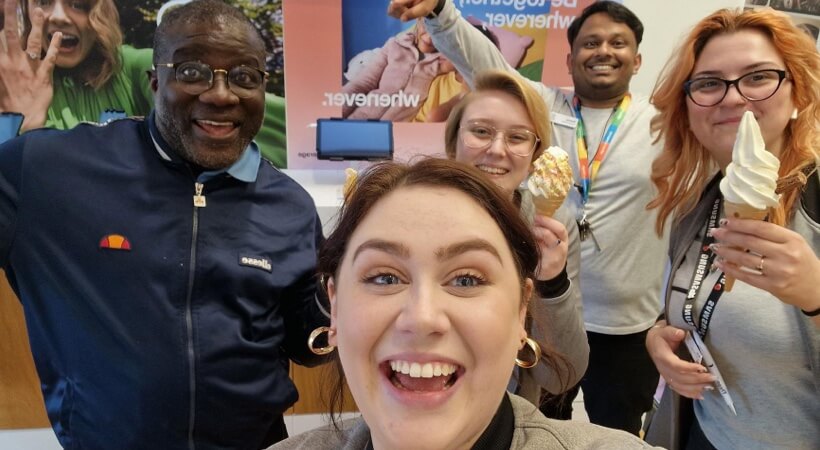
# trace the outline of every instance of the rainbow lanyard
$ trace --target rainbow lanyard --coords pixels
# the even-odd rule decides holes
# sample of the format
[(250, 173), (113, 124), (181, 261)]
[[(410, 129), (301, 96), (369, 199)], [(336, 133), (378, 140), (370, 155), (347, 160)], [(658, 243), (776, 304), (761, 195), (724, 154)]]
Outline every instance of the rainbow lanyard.
[(573, 110), (577, 119), (576, 134), (576, 140), (581, 180), (581, 187), (584, 205), (588, 200), (592, 182), (596, 176), (602, 161), (603, 160), (631, 102), (631, 94), (627, 93), (614, 109), (606, 127), (606, 130), (603, 136), (591, 166), (591, 175), (590, 172), (589, 155), (586, 140), (586, 132), (583, 119), (581, 113), (581, 107), (580, 100), (576, 95), (573, 100)]

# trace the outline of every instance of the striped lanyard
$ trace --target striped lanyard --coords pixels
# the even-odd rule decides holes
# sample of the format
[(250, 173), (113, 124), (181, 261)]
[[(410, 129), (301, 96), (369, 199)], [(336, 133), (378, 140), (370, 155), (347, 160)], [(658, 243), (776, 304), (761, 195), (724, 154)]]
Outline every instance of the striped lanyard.
[(576, 95), (573, 100), (573, 110), (577, 119), (576, 134), (576, 143), (579, 160), (581, 183), (581, 188), (584, 205), (588, 200), (592, 182), (596, 176), (600, 166), (620, 125), (631, 102), (631, 94), (627, 93), (614, 109), (606, 126), (606, 130), (600, 142), (592, 164), (590, 166), (586, 135), (586, 131), (581, 111), (580, 100)]

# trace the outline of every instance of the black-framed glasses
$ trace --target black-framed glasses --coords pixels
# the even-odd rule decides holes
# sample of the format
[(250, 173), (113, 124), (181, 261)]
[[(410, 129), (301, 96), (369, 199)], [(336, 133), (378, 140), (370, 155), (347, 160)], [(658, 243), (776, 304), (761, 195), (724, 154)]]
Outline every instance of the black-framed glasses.
[(216, 73), (223, 73), (230, 91), (241, 98), (247, 98), (255, 95), (268, 78), (269, 74), (261, 69), (244, 65), (235, 66), (229, 69), (214, 69), (207, 64), (197, 61), (184, 61), (186, 62), (154, 64), (154, 69), (161, 67), (174, 69), (175, 78), (185, 92), (191, 95), (199, 95), (209, 90), (213, 85)]
[(772, 97), (778, 90), (784, 80), (789, 78), (787, 71), (776, 69), (766, 69), (751, 72), (733, 80), (728, 80), (716, 77), (705, 77), (688, 80), (684, 84), (684, 89), (689, 98), (696, 104), (703, 107), (710, 107), (719, 104), (726, 96), (730, 87), (734, 85), (741, 96), (749, 101), (761, 101)]
[(531, 155), (541, 140), (534, 132), (524, 128), (513, 128), (501, 130), (491, 125), (480, 122), (469, 122), (459, 128), (461, 139), (465, 146), (472, 149), (481, 150), (487, 149), (501, 133), (507, 150), (514, 155), (523, 157)]

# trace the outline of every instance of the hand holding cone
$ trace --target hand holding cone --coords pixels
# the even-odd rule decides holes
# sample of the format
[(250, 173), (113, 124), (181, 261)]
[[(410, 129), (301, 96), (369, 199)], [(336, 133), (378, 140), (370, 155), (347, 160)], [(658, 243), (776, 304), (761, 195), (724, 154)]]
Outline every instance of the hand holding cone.
[(572, 185), (572, 172), (570, 167), (568, 154), (562, 148), (551, 146), (533, 162), (533, 169), (527, 184), (535, 206), (537, 214), (551, 217), (563, 203)]
[[(777, 206), (779, 202), (779, 195), (775, 193), (780, 162), (776, 157), (767, 151), (760, 129), (751, 111), (746, 111), (741, 119), (732, 153), (732, 162), (725, 168), (725, 177), (721, 180), (720, 189), (724, 199), (724, 210), (726, 218), (764, 220), (769, 209)], [(725, 280), (724, 291), (731, 291), (735, 278), (727, 275)]]

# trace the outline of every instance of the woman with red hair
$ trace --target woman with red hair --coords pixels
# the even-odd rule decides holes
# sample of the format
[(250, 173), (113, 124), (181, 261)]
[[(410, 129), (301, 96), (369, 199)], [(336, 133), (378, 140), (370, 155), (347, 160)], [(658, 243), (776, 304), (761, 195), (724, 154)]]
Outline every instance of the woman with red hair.
[[(808, 37), (783, 14), (768, 10), (720, 10), (700, 21), (668, 63), (652, 95), (659, 112), (651, 126), (665, 143), (663, 151), (653, 164), (652, 179), (659, 192), (648, 208), (658, 208), (657, 233), (671, 220), (670, 257), (665, 292), (666, 316), (647, 334), (647, 349), (668, 387), (683, 397), (694, 399), (695, 424), (683, 438), (686, 448), (814, 448), (820, 440), (818, 397), (820, 390), (820, 295), (816, 284), (820, 276), (820, 206), (817, 167), (820, 144), (820, 57)], [(732, 159), (732, 151), (742, 115), (751, 110), (759, 125), (766, 150), (779, 159), (778, 203), (767, 211), (768, 221), (724, 218), (719, 182)], [(680, 358), (676, 352), (686, 339), (687, 347), (697, 345), (720, 372)], [(727, 276), (739, 281), (729, 293), (723, 289)]]

